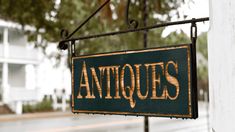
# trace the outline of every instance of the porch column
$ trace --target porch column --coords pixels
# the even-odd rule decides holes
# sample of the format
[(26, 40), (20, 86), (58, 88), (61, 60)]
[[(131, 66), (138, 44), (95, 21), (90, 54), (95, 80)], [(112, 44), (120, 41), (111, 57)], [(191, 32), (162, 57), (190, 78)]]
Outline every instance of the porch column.
[(210, 27), (208, 35), (208, 48), (209, 80), (210, 102), (210, 128), (212, 132), (230, 132), (235, 131), (234, 118), (235, 120), (235, 7), (235, 0), (210, 0), (209, 6), (210, 12)]
[[(3, 103), (7, 103), (9, 99), (8, 100), (9, 96), (9, 90), (8, 75), (8, 64), (5, 60), (5, 62), (4, 63), (3, 61), (2, 78), (3, 83), (2, 81), (3, 99)], [(5, 27), (3, 33), (3, 45), (4, 57), (5, 59), (8, 58), (9, 54), (9, 49), (8, 34), (8, 29), (9, 28)]]

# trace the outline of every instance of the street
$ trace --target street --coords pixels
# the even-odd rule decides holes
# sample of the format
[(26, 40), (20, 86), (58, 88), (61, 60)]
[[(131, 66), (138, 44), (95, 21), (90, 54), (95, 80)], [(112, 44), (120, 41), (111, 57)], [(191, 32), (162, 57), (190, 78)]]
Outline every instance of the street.
[[(42, 114), (38, 116), (34, 114), (23, 116), (0, 116), (0, 131), (3, 132), (63, 132), (73, 132), (77, 131), (86, 132), (123, 132), (121, 131), (128, 132), (143, 132), (144, 128), (143, 122), (144, 118), (142, 117), (128, 116), (106, 115), (99, 115), (73, 114), (69, 112), (63, 113), (64, 112), (59, 112), (55, 114)], [(163, 118), (155, 117), (149, 117), (149, 127), (150, 132), (208, 132), (208, 123), (207, 104), (199, 102), (199, 118), (195, 120), (187, 119), (189, 120)]]

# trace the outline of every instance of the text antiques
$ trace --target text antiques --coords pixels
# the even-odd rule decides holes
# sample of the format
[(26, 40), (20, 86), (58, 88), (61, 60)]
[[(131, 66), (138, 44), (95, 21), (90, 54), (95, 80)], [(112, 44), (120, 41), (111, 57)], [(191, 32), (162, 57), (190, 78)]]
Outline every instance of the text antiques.
[(172, 117), (191, 118), (197, 118), (197, 103), (193, 86), (194, 81), (192, 68), (193, 64), (192, 59), (191, 44), (186, 45), (181, 45), (169, 47), (132, 51), (118, 52), (92, 55), (76, 57), (72, 58), (73, 62), (72, 67), (72, 111), (75, 113), (87, 113), (110, 114), (140, 115)]

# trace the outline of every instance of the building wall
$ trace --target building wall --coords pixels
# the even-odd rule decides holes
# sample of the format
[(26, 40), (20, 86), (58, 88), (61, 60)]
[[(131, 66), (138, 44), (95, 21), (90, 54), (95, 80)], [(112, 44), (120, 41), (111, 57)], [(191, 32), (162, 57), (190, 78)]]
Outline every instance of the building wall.
[(0, 25), (1, 38), (3, 39), (0, 42), (0, 64), (1, 72), (0, 79), (2, 80), (0, 86), (0, 90), (2, 94), (2, 99), (0, 99), (0, 102), (7, 104), (12, 108), (12, 110), (20, 113), (23, 111), (14, 106), (20, 103), (19, 102), (26, 101), (37, 101), (38, 99), (39, 90), (36, 87), (36, 82), (35, 71), (34, 67), (39, 64), (40, 61), (38, 57), (38, 51), (31, 46), (31, 49), (27, 39), (22, 30), (7, 27)]
[(0, 57), (3, 57), (3, 43), (2, 45), (0, 41)]
[[(29, 43), (27, 39), (26, 35), (24, 35), (22, 30), (11, 27), (6, 26), (2, 25), (1, 20), (0, 21), (0, 67), (3, 72), (0, 72), (0, 75), (4, 83), (0, 83), (0, 89), (3, 93), (3, 100), (0, 99), (0, 101), (9, 105), (14, 111), (18, 112), (17, 104), (24, 102), (33, 101), (40, 101), (44, 95), (50, 95), (54, 94), (54, 89), (66, 89), (67, 95), (70, 95), (71, 90), (70, 79), (70, 72), (66, 65), (67, 60), (65, 54), (62, 60), (66, 63), (61, 64), (61, 66), (56, 68), (54, 67), (55, 59), (49, 59), (42, 54)], [(57, 47), (57, 43), (50, 44), (46, 50), (49, 55), (58, 52)]]

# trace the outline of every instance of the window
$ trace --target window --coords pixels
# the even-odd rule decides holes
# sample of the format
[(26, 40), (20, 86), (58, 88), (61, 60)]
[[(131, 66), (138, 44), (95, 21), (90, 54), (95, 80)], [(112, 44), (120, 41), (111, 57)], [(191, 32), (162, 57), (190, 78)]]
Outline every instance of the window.
[(3, 31), (4, 30), (0, 29), (0, 44), (3, 43)]
[[(0, 62), (0, 88), (2, 85), (2, 64)], [(1, 90), (0, 89), (0, 91), (1, 91)]]

